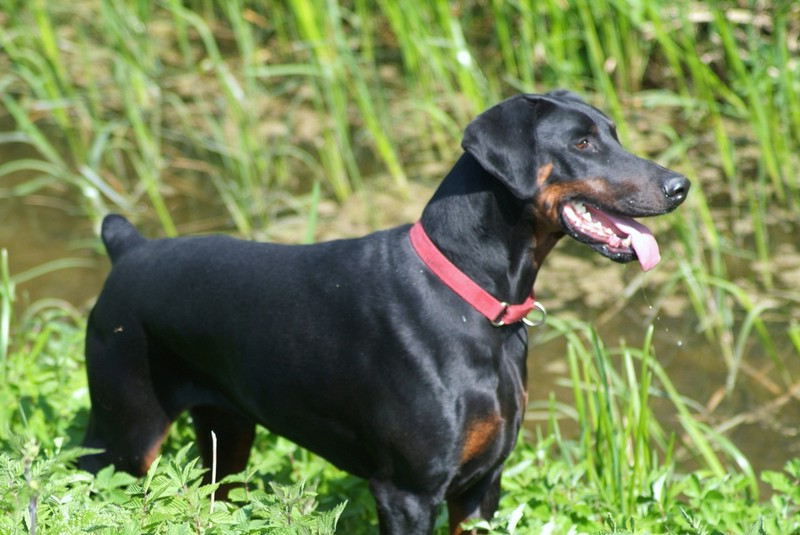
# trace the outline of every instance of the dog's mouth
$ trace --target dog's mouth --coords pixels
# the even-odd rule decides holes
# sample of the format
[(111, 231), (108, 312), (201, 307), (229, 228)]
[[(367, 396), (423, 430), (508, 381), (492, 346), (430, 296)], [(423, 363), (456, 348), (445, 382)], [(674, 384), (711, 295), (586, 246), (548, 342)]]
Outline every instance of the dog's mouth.
[(563, 204), (560, 211), (563, 224), (569, 234), (574, 238), (587, 244), (601, 254), (617, 262), (627, 262), (638, 259), (642, 269), (646, 271), (653, 268), (660, 260), (659, 247), (651, 231), (645, 226), (630, 217), (609, 213), (582, 201), (572, 200)]

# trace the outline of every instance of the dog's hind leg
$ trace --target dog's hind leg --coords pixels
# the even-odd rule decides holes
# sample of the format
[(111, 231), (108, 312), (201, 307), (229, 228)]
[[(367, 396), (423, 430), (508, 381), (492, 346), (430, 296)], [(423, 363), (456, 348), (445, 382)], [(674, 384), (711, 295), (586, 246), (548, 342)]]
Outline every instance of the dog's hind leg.
[[(211, 482), (211, 470), (214, 460), (214, 453), (211, 432), (213, 431), (217, 441), (216, 456), (216, 480), (218, 481), (228, 475), (242, 471), (246, 466), (250, 451), (255, 435), (255, 422), (231, 410), (211, 405), (199, 405), (191, 408), (190, 412), (196, 433), (196, 441), (205, 467), (210, 468), (204, 479), (206, 483)], [(233, 485), (223, 485), (216, 491), (216, 496), (220, 499), (226, 499)]]
[(100, 453), (83, 456), (78, 462), (81, 468), (95, 473), (109, 464), (135, 475), (143, 475), (157, 456), (176, 411), (172, 411), (172, 417), (158, 400), (151, 378), (147, 339), (141, 326), (133, 321), (121, 321), (109, 324), (105, 321), (96, 321), (97, 314), (93, 313), (90, 318), (86, 341), (86, 359), (91, 405), (89, 423), (83, 443), (84, 447), (102, 449)]

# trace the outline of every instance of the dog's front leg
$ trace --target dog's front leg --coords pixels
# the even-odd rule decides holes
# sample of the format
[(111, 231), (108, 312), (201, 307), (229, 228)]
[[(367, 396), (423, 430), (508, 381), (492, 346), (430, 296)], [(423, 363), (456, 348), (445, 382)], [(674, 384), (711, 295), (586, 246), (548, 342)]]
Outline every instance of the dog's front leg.
[(370, 489), (375, 499), (378, 515), (381, 535), (428, 535), (432, 532), (435, 520), (436, 501), (432, 497), (397, 488), (393, 483), (385, 481), (370, 480)]

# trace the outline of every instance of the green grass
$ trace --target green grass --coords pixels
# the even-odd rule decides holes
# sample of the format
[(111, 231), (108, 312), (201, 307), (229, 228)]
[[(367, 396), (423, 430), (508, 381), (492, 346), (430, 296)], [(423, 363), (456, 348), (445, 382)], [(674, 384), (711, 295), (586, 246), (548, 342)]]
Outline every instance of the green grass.
[[(606, 348), (590, 325), (557, 322), (548, 329), (549, 335), (566, 337), (575, 408), (545, 402), (550, 421), (546, 434), (525, 435), (507, 464), (500, 512), (493, 521), (479, 523), (497, 533), (567, 533), (573, 527), (581, 533), (793, 533), (800, 529), (800, 461), (789, 462), (783, 472), (768, 471), (759, 475), (772, 493), (770, 501), (759, 501), (755, 475), (733, 445), (694, 418), (655, 358), (649, 335), (642, 348)], [(0, 393), (0, 530), (4, 533), (250, 533), (332, 533), (337, 523), (341, 533), (374, 533), (376, 520), (366, 485), (289, 442), (259, 430), (248, 470), (233, 479), (248, 482), (248, 488), (234, 491), (232, 503), (210, 503), (211, 486), (203, 485), (188, 419), (182, 417), (170, 432), (163, 454), (142, 480), (106, 468), (95, 477), (75, 469), (72, 463), (82, 451), (76, 447), (85, 424), (88, 405), (82, 355), (84, 320), (61, 307), (39, 307), (14, 322), (13, 335), (4, 369), (5, 387)], [(652, 415), (652, 397), (668, 398), (681, 416), (683, 440), (663, 428)], [(575, 440), (564, 437), (559, 422), (565, 414), (577, 423), (579, 432)], [(689, 471), (681, 469), (675, 458), (693, 456), (700, 467)], [(442, 510), (438, 532), (445, 533), (446, 516)]]
[[(297, 241), (314, 241), (324, 202), (344, 203), (354, 191), (388, 190), (401, 202), (409, 198), (409, 182), (435, 183), (457, 155), (462, 129), (476, 113), (511, 93), (565, 87), (580, 92), (615, 119), (622, 141), (634, 151), (687, 174), (694, 184), (689, 199), (676, 213), (653, 223), (664, 243), (664, 265), (655, 273), (633, 279), (615, 301), (616, 312), (634, 306), (644, 293), (651, 306), (642, 324), (656, 323), (639, 348), (602, 342), (602, 326), (567, 321), (559, 313), (537, 340), (564, 337), (570, 403), (540, 393), (533, 406), (549, 415), (539, 435), (522, 442), (512, 458), (501, 515), (491, 527), (499, 533), (567, 532), (572, 524), (586, 532), (789, 533), (796, 529), (798, 464), (788, 464), (785, 473), (756, 473), (727, 435), (739, 415), (715, 414), (711, 398), (691, 400), (674, 385), (658, 358), (658, 318), (678, 299), (682, 316), (725, 372), (720, 395), (730, 402), (748, 388), (763, 410), (793, 395), (800, 377), (800, 292), (790, 273), (799, 270), (797, 235), (800, 229), (800, 73), (795, 36), (800, 32), (800, 7), (794, 2), (670, 2), (663, 0), (464, 2), (299, 0), (258, 2), (198, 0), (80, 0), (71, 3), (0, 0), (0, 124), (7, 125), (0, 138), (0, 199), (54, 197), (95, 224), (108, 211), (122, 212), (164, 235), (174, 235), (205, 218), (223, 222), (215, 229), (268, 239), (277, 222), (294, 217), (307, 223)], [(44, 272), (82, 265), (82, 261), (61, 258), (27, 272), (9, 273), (5, 248), (0, 257), (0, 434), (2, 533), (32, 532), (31, 507), (38, 512), (39, 532), (81, 532), (86, 526), (108, 526), (105, 532), (251, 532), (265, 529), (263, 522), (303, 524), (324, 533), (345, 500), (339, 531), (356, 534), (375, 521), (364, 486), (282, 440), (261, 432), (251, 474), (252, 501), (206, 510), (208, 490), (199, 485), (186, 423), (177, 426), (149, 486), (109, 472), (96, 480), (71, 468), (87, 405), (80, 353), (82, 318), (47, 298), (13, 314), (16, 290)], [(669, 405), (676, 422), (660, 422), (652, 407)], [(576, 434), (560, 430), (566, 418)], [(302, 481), (320, 481), (315, 490)]]

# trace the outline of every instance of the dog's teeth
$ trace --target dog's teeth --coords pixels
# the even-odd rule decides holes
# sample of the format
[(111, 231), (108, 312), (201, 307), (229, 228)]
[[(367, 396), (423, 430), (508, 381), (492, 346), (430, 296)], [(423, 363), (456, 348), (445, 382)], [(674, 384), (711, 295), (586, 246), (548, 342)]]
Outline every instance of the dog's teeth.
[(582, 202), (576, 202), (574, 203), (573, 203), (575, 208), (574, 208), (577, 213), (582, 214), (586, 212), (586, 208)]
[(626, 238), (622, 240), (621, 244), (626, 247), (630, 247), (631, 243), (631, 238), (632, 237), (628, 236)]

